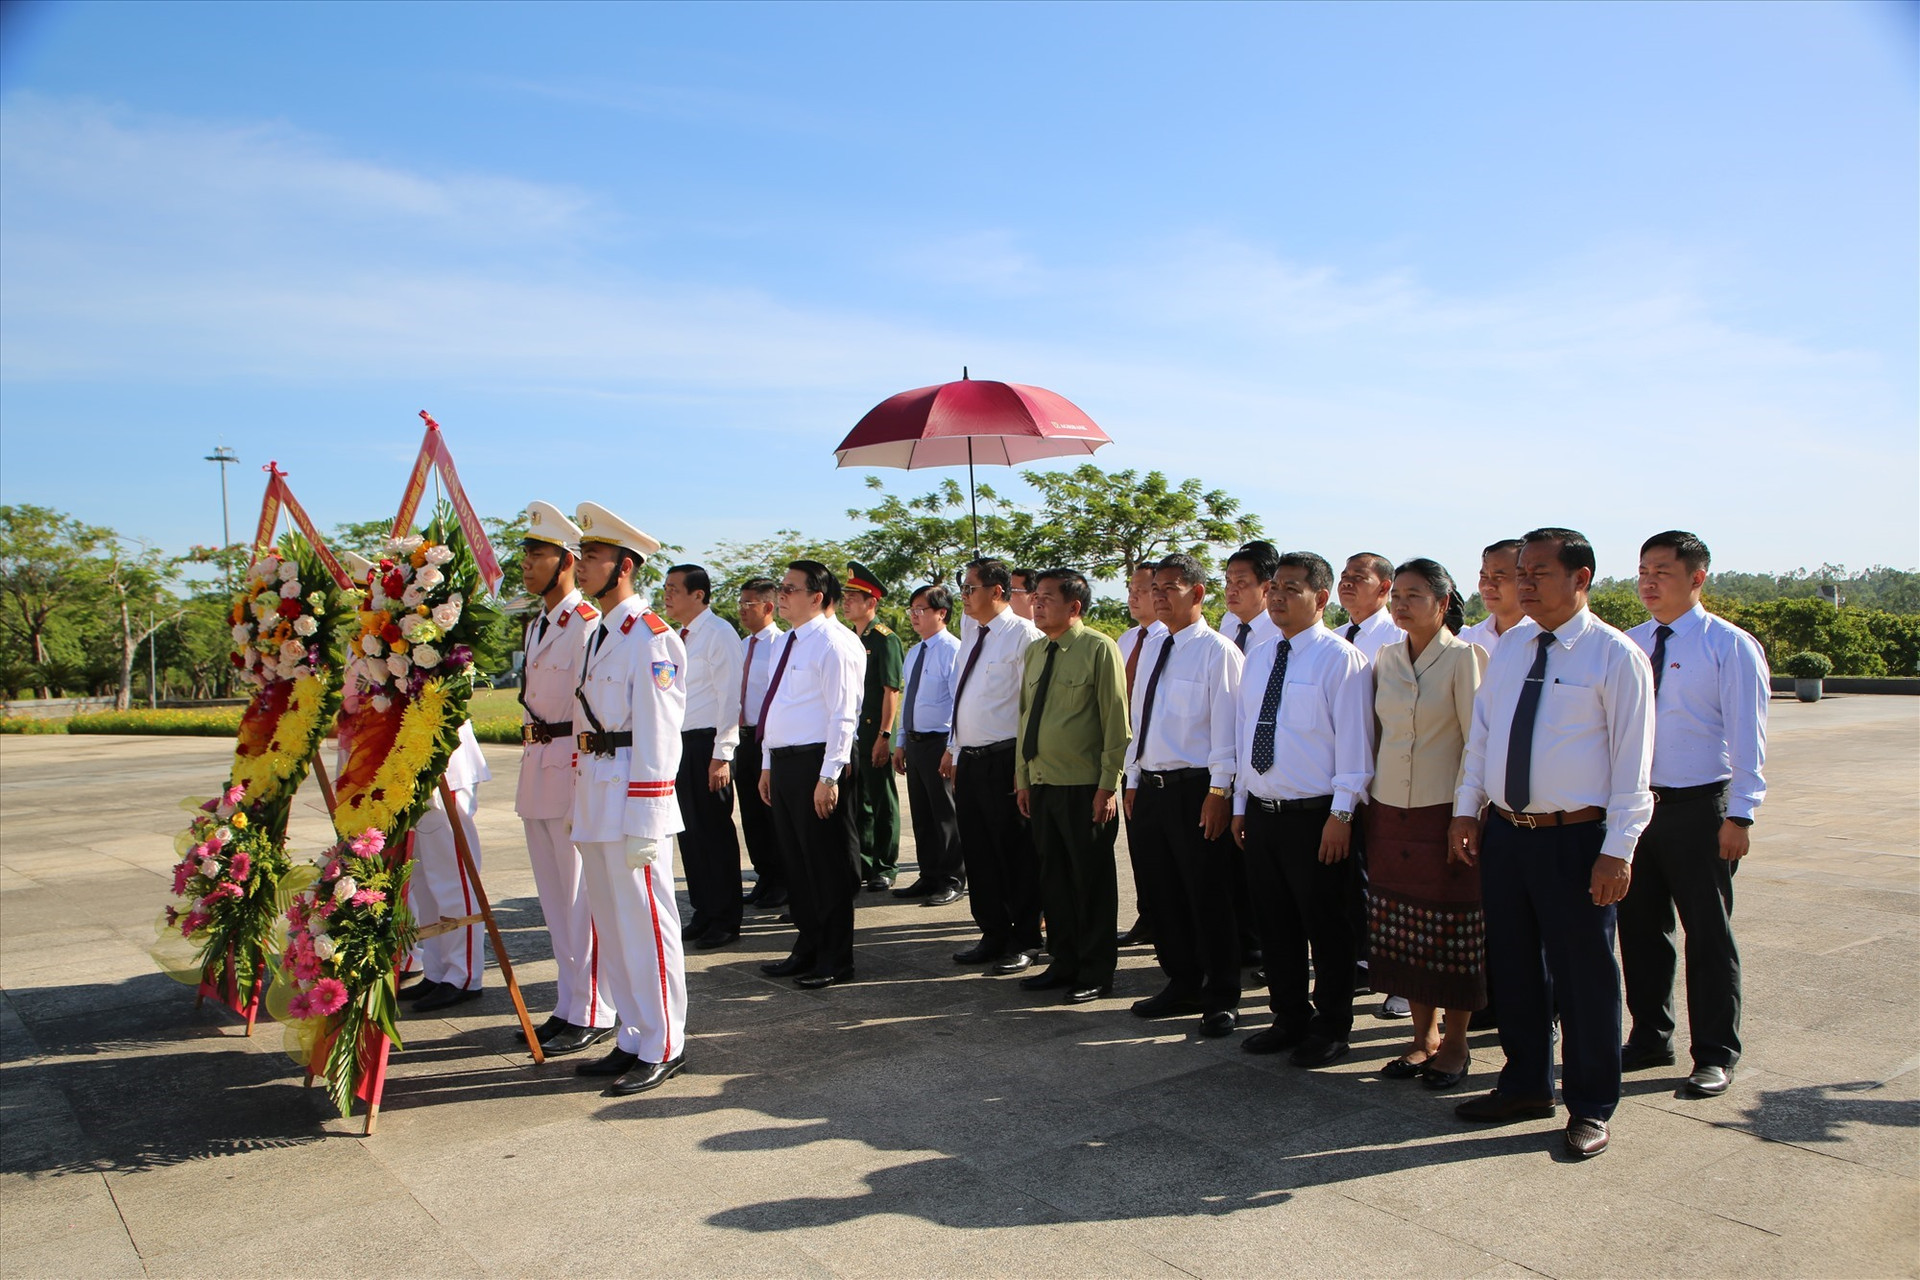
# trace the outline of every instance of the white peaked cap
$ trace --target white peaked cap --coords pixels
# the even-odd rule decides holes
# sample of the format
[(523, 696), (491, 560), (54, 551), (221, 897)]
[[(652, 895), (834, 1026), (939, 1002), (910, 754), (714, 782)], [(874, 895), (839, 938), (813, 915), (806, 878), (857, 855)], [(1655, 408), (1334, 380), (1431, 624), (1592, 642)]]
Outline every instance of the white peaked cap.
[(580, 528), (554, 505), (540, 501), (533, 501), (527, 507), (528, 530), (525, 536), (527, 540), (543, 542), (577, 553), (582, 535)]
[(575, 520), (579, 527), (581, 542), (609, 544), (635, 551), (648, 558), (658, 552), (661, 546), (660, 542), (602, 506), (589, 502), (582, 502), (577, 508)]

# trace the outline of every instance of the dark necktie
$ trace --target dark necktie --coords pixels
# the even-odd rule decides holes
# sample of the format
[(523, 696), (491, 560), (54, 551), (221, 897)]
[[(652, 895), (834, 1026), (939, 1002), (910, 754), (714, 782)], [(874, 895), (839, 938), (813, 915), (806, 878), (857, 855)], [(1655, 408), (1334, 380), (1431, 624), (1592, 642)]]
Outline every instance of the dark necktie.
[(918, 650), (912, 673), (909, 678), (905, 694), (905, 702), (902, 712), (902, 725), (903, 733), (910, 736), (913, 732), (914, 707), (924, 665), (927, 643), (923, 641)]
[(1126, 686), (1130, 703), (1133, 692), (1139, 659), (1147, 637), (1147, 631), (1143, 626), (1137, 635), (1135, 644), (1129, 654), (1125, 668)]
[(1344, 639), (1350, 644), (1355, 643), (1355, 639), (1361, 628), (1361, 624), (1356, 622), (1350, 624), (1345, 631)]
[(680, 637), (683, 641), (687, 638), (690, 627), (682, 627), (679, 633)]
[(969, 678), (980, 658), (989, 629), (984, 625), (977, 628), (975, 644), (969, 654), (956, 687), (953, 705), (954, 726), (957, 732), (957, 712), (961, 696), (964, 692)]
[[(539, 618), (539, 625), (531, 647), (538, 647), (544, 639), (549, 627), (549, 620), (544, 611)], [(526, 689), (526, 672), (523, 666), (522, 676), (516, 696), (523, 708), (527, 708)]]
[(544, 641), (546, 635), (549, 629), (550, 621), (547, 615), (544, 612), (540, 617), (535, 642), (537, 644)]
[(1237, 649), (1244, 654), (1247, 642), (1251, 629), (1251, 623), (1243, 620), (1239, 623), (1239, 628), (1234, 641)]
[(1059, 645), (1051, 640), (1047, 647), (1045, 663), (1036, 687), (1032, 704), (1028, 712), (1027, 724), (1023, 738), (1022, 759), (1031, 762), (1038, 754), (1041, 722)]
[(1145, 692), (1139, 732), (1134, 743), (1134, 760), (1137, 765), (1143, 751), (1151, 723), (1157, 687), (1174, 645), (1174, 636), (1169, 633), (1151, 670)]
[(1651, 660), (1654, 692), (1657, 697), (1661, 685), (1665, 663), (1666, 642), (1673, 632), (1670, 626), (1662, 624), (1655, 630), (1656, 642), (1652, 651)]
[(1552, 632), (1539, 635), (1536, 656), (1528, 672), (1517, 702), (1509, 735), (1506, 765), (1505, 790), (1506, 807), (1513, 812), (1524, 812), (1531, 799), (1531, 752), (1538, 707), (1541, 700), (1549, 649), (1556, 639)]
[(754, 653), (757, 645), (757, 635), (749, 636), (749, 644), (744, 660), (740, 688), (740, 727), (748, 727), (746, 716), (747, 698), (750, 675)]
[(1274, 764), (1277, 716), (1283, 693), (1291, 645), (1290, 639), (1281, 638), (1265, 689), (1252, 743), (1251, 762), (1256, 773), (1266, 774)]
[(797, 642), (797, 635), (790, 632), (775, 667), (762, 705), (759, 722), (760, 728), (764, 734), (767, 715), (779, 686), (790, 655)]

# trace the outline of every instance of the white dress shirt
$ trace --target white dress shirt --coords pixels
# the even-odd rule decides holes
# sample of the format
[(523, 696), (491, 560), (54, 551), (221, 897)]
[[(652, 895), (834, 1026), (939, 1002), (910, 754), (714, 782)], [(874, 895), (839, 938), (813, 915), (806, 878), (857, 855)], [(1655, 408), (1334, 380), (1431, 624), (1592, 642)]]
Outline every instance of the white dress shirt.
[[(1208, 767), (1212, 786), (1230, 787), (1235, 772), (1237, 696), (1244, 658), (1229, 639), (1200, 619), (1175, 634), (1151, 638), (1138, 666), (1130, 707), (1133, 726), (1148, 725), (1146, 738), (1135, 737), (1127, 755), (1126, 787), (1137, 789), (1142, 771), (1158, 772), (1195, 767)], [(1150, 677), (1164, 645), (1173, 645), (1157, 684)], [(1148, 685), (1154, 686), (1155, 699), (1150, 721), (1146, 715)]]
[(746, 676), (746, 694), (743, 702), (741, 724), (757, 726), (772, 673), (776, 643), (782, 633), (776, 624), (770, 622), (761, 630), (739, 640)]
[(1486, 618), (1462, 629), (1459, 634), (1459, 638), (1467, 642), (1478, 646), (1488, 655), (1489, 660), (1497, 654), (1505, 635), (1511, 633), (1511, 628), (1505, 633), (1501, 633), (1496, 630), (1496, 620), (1490, 613)]
[[(1565, 812), (1597, 805), (1606, 809), (1606, 832), (1601, 854), (1628, 861), (1652, 813), (1653, 799), (1648, 786), (1654, 736), (1651, 672), (1645, 656), (1627, 636), (1582, 609), (1553, 633), (1532, 738), (1529, 812)], [(1510, 629), (1489, 665), (1475, 701), (1474, 717), (1454, 812), (1458, 816), (1477, 816), (1488, 801), (1511, 811), (1505, 792), (1509, 737), (1522, 688), (1539, 648), (1540, 628), (1529, 618)]]
[(574, 790), (572, 838), (576, 844), (616, 842), (630, 836), (661, 840), (684, 829), (674, 789), (681, 757), (685, 704), (685, 647), (674, 628), (647, 608), (646, 597), (636, 594), (607, 609), (588, 644), (577, 701), (576, 732), (594, 730), (632, 733), (632, 745), (617, 747), (609, 757), (577, 752), (577, 776)]
[[(1388, 609), (1383, 606), (1358, 624), (1359, 628), (1349, 643), (1358, 648), (1370, 665), (1381, 648), (1388, 644), (1404, 639), (1405, 633), (1393, 623)], [(1350, 623), (1332, 630), (1344, 640), (1354, 627), (1350, 620)]]
[(731, 624), (708, 607), (681, 631), (687, 654), (687, 705), (684, 724), (686, 730), (716, 729), (712, 760), (731, 762), (739, 740), (740, 704), (740, 682), (742, 655), (739, 636)]
[[(1663, 654), (1665, 667), (1656, 696), (1656, 726), (1650, 781), (1658, 787), (1689, 787), (1729, 780), (1727, 816), (1751, 819), (1767, 793), (1763, 774), (1770, 675), (1764, 652), (1752, 636), (1697, 604), (1672, 623)], [(1651, 658), (1659, 623), (1652, 618), (1626, 633)]]
[[(916, 645), (905, 661), (904, 689), (913, 691), (912, 707), (907, 706), (904, 692), (901, 714), (902, 731), (910, 724), (912, 733), (951, 733), (953, 696), (959, 672), (957, 657), (961, 649), (961, 641), (944, 628)], [(918, 687), (914, 682), (918, 671)]]
[(786, 633), (774, 648), (776, 669), (782, 652), (789, 655), (761, 732), (764, 768), (772, 768), (772, 748), (823, 743), (826, 749), (820, 776), (836, 778), (850, 761), (863, 694), (866, 654), (857, 637), (838, 620), (822, 614)]
[[(586, 728), (575, 701), (585, 650), (598, 623), (598, 613), (575, 589), (549, 610), (529, 628), (526, 640), (522, 693), (528, 719), (536, 717), (549, 723), (569, 723), (582, 719), (575, 732)], [(569, 735), (544, 743), (525, 744), (516, 787), (516, 810), (522, 818), (551, 819), (571, 814), (576, 739)]]
[(1245, 814), (1249, 797), (1278, 801), (1333, 796), (1333, 809), (1351, 811), (1366, 799), (1374, 762), (1374, 723), (1366, 658), (1319, 622), (1292, 637), (1276, 726), (1273, 764), (1265, 774), (1254, 771), (1252, 760), (1254, 739), (1266, 689), (1283, 637), (1277, 634), (1246, 656), (1238, 691), (1235, 815)]
[[(1027, 647), (1043, 636), (1035, 624), (1008, 609), (984, 627), (976, 628), (972, 644), (963, 647), (959, 655), (954, 718), (949, 748), (979, 747), (1014, 739), (1019, 732), (1019, 707)], [(977, 645), (981, 648), (970, 675), (965, 673)], [(959, 680), (965, 676), (964, 692), (959, 690)]]
[(1247, 625), (1247, 638), (1244, 645), (1237, 644), (1237, 639), (1243, 621), (1231, 613), (1223, 614), (1219, 630), (1222, 635), (1235, 645), (1236, 650), (1244, 655), (1249, 654), (1260, 644), (1279, 635), (1279, 628), (1263, 607)]

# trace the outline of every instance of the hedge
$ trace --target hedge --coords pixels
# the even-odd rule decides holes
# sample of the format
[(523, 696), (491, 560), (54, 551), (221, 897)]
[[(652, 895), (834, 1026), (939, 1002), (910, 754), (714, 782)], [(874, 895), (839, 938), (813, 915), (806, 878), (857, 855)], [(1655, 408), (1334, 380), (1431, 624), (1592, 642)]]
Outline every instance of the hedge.
[(136, 710), (78, 715), (67, 721), (67, 732), (73, 734), (190, 736), (231, 737), (237, 735), (243, 708), (221, 708), (208, 710)]
[(0, 718), (0, 734), (28, 735), (49, 734), (63, 734), (67, 732), (65, 720), (56, 719), (46, 719), (34, 717), (10, 717)]

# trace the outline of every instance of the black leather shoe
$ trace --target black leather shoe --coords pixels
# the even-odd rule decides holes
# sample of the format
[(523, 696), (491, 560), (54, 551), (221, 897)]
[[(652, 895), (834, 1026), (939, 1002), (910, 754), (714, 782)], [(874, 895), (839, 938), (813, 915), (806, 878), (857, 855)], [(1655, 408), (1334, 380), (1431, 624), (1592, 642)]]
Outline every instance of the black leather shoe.
[(1426, 1066), (1421, 1073), (1422, 1082), (1427, 1089), (1435, 1091), (1443, 1091), (1456, 1087), (1465, 1080), (1471, 1069), (1472, 1061), (1470, 1053), (1458, 1071), (1443, 1071), (1430, 1065)]
[(663, 1063), (636, 1062), (633, 1068), (623, 1074), (604, 1092), (603, 1096), (616, 1097), (629, 1096), (655, 1089), (683, 1070), (685, 1065), (685, 1054), (683, 1053)]
[(409, 1002), (415, 1002), (433, 994), (447, 984), (423, 979), (423, 980), (399, 991), (398, 995), (401, 1000)]
[(989, 967), (989, 972), (1000, 977), (1026, 972), (1035, 962), (1037, 952), (1021, 950), (1012, 953), (1005, 958)]
[(892, 881), (884, 876), (874, 876), (865, 880), (864, 887), (868, 892), (888, 892), (892, 887)]
[(623, 1075), (641, 1061), (637, 1055), (620, 1049), (616, 1047), (602, 1058), (576, 1064), (575, 1071), (577, 1075), (593, 1077), (615, 1077)]
[(742, 895), (742, 905), (748, 907), (757, 907), (760, 903), (760, 890), (757, 884), (756, 886), (744, 891)]
[(413, 1007), (416, 1012), (431, 1012), (478, 1000), (482, 997), (483, 993), (480, 989), (469, 990), (456, 987), (449, 983), (442, 983), (437, 991), (415, 1001)]
[(1040, 973), (1031, 975), (1020, 979), (1019, 986), (1023, 989), (1033, 991), (1042, 991), (1069, 987), (1074, 984), (1071, 976), (1050, 967)]
[(597, 1028), (571, 1026), (543, 1043), (543, 1049), (546, 1056), (551, 1057), (563, 1056), (591, 1047), (613, 1033), (613, 1027)]
[(1295, 1048), (1306, 1039), (1306, 1032), (1274, 1027), (1270, 1027), (1248, 1037), (1242, 1044), (1243, 1051), (1258, 1054), (1272, 1054)]
[(1423, 1077), (1427, 1069), (1425, 1061), (1418, 1063), (1411, 1062), (1403, 1055), (1387, 1063), (1380, 1069), (1380, 1073), (1384, 1078), (1398, 1080), (1408, 1080)]
[(1169, 987), (1157, 995), (1137, 1001), (1130, 1008), (1130, 1012), (1139, 1018), (1153, 1019), (1200, 1011), (1198, 1001), (1193, 997)]
[(1685, 1086), (1687, 1092), (1693, 1096), (1716, 1097), (1726, 1092), (1731, 1082), (1730, 1069), (1716, 1065), (1696, 1065)]
[(1256, 989), (1263, 988), (1268, 985), (1268, 979), (1267, 970), (1262, 966), (1252, 970), (1248, 978), (1245, 982), (1245, 986)]
[(1630, 1041), (1622, 1047), (1621, 1066), (1622, 1072), (1633, 1072), (1674, 1065), (1677, 1058), (1672, 1047), (1638, 1046)]
[(999, 959), (1005, 952), (1004, 944), (984, 938), (971, 947), (953, 954), (954, 963), (964, 965), (985, 964)]
[(891, 892), (893, 897), (903, 899), (921, 898), (930, 896), (938, 891), (938, 886), (931, 884), (923, 879), (917, 879), (911, 884), (904, 887), (894, 887)]
[(811, 973), (800, 976), (795, 979), (796, 986), (808, 990), (815, 990), (848, 983), (854, 979), (855, 974), (853, 968), (849, 967), (830, 973)]
[(1609, 1136), (1606, 1123), (1600, 1120), (1582, 1117), (1571, 1117), (1565, 1129), (1563, 1141), (1568, 1154), (1580, 1159), (1590, 1158), (1604, 1152), (1608, 1146)]
[(536, 1031), (536, 1039), (543, 1045), (561, 1032), (568, 1029), (573, 1025), (555, 1014), (549, 1017)]
[(784, 977), (803, 973), (812, 968), (813, 963), (812, 958), (802, 956), (796, 952), (782, 960), (765, 962), (760, 965), (761, 971), (769, 976)]
[(1297, 1067), (1311, 1069), (1326, 1066), (1346, 1056), (1351, 1051), (1348, 1041), (1334, 1040), (1318, 1035), (1311, 1035), (1298, 1046), (1289, 1056), (1290, 1063)]
[(1084, 1004), (1111, 996), (1111, 983), (1095, 986), (1075, 987), (1068, 991), (1064, 999), (1065, 1004)]
[(740, 936), (738, 930), (724, 929), (716, 927), (707, 931), (693, 942), (694, 948), (702, 950), (711, 950), (730, 945), (738, 941)]
[(1152, 930), (1145, 917), (1138, 917), (1131, 927), (1117, 936), (1117, 944), (1122, 946), (1149, 944), (1153, 941)]
[(777, 911), (788, 903), (789, 897), (785, 889), (775, 889), (763, 890), (743, 899), (744, 905), (757, 912)]
[(696, 916), (693, 920), (682, 926), (682, 943), (690, 943), (706, 933), (712, 926), (710, 921)]
[(1232, 1033), (1237, 1028), (1237, 1014), (1232, 1011), (1223, 1010), (1206, 1013), (1201, 1019), (1198, 1030), (1201, 1035), (1209, 1037), (1223, 1037)]
[(931, 907), (940, 907), (959, 901), (964, 895), (964, 891), (956, 886), (948, 885), (937, 890), (927, 897), (924, 905)]
[(1552, 1099), (1531, 1099), (1502, 1094), (1496, 1089), (1478, 1097), (1470, 1099), (1456, 1106), (1455, 1116), (1466, 1120), (1497, 1123), (1517, 1120), (1549, 1118), (1555, 1114), (1556, 1109)]

